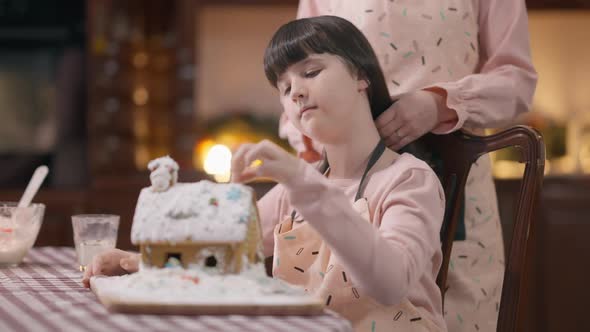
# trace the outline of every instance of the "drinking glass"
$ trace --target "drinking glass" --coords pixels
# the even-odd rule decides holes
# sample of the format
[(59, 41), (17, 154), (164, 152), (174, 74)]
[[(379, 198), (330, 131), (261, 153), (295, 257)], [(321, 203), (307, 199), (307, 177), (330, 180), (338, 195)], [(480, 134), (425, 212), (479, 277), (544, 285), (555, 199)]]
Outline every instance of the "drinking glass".
[(72, 216), (72, 223), (74, 236), (74, 240), (80, 271), (85, 271), (88, 264), (90, 264), (94, 256), (108, 249), (115, 248), (120, 217), (118, 215), (104, 214), (83, 214)]

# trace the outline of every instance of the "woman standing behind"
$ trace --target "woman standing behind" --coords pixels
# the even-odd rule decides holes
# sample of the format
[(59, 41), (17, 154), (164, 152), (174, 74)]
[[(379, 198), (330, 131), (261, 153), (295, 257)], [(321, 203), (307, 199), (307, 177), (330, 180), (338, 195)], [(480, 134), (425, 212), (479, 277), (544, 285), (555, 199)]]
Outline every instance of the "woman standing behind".
[[(336, 15), (351, 21), (365, 34), (375, 50), (383, 69), (390, 94), (396, 102), (376, 120), (376, 124), (380, 134), (390, 148), (397, 150), (427, 133), (444, 134), (460, 129), (483, 135), (483, 128), (503, 126), (518, 115), (529, 110), (537, 79), (536, 73), (531, 63), (526, 8), (523, 0), (492, 0), (409, 1), (300, 0), (298, 16)], [(491, 163), (487, 155), (477, 161), (472, 168), (467, 182), (465, 209), (465, 234), (454, 241), (445, 297), (445, 319), (450, 331), (474, 330), (495, 331), (504, 270), (504, 250), (495, 189), (491, 174)], [(281, 132), (298, 151), (313, 156), (311, 149), (322, 151), (318, 142), (309, 143), (284, 117), (281, 121)]]

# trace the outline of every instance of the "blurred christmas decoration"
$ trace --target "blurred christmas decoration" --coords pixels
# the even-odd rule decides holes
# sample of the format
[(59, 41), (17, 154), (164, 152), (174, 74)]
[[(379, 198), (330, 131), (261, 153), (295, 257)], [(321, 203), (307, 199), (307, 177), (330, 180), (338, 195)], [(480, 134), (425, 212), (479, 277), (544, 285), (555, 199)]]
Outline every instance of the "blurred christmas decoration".
[[(545, 175), (557, 171), (551, 167), (563, 165), (553, 161), (561, 161), (567, 157), (567, 134), (568, 128), (565, 124), (547, 116), (540, 112), (529, 112), (518, 119), (513, 125), (526, 125), (534, 128), (540, 132), (543, 138), (546, 148), (546, 156)], [(524, 165), (519, 162), (520, 152), (515, 148), (501, 149), (492, 153), (493, 167), (493, 173), (496, 178), (521, 178), (524, 171)], [(489, 134), (495, 133), (502, 130), (490, 130)]]

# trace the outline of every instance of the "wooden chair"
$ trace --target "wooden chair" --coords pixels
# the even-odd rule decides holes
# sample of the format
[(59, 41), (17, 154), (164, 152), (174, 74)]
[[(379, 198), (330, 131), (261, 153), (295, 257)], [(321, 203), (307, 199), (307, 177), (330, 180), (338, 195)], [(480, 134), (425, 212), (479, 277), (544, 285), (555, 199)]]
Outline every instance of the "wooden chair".
[(447, 200), (447, 204), (441, 236), (442, 241), (443, 261), (437, 280), (438, 285), (444, 298), (448, 268), (452, 246), (464, 196), (464, 190), (467, 178), (471, 165), (481, 156), (490, 152), (509, 147), (516, 147), (520, 153), (521, 161), (526, 164), (518, 202), (512, 240), (507, 258), (498, 321), (497, 331), (515, 331), (517, 324), (520, 295), (523, 284), (523, 271), (525, 264), (527, 244), (534, 206), (542, 184), (545, 155), (545, 148), (541, 135), (534, 129), (524, 126), (516, 126), (499, 133), (485, 137), (468, 134), (461, 131), (446, 135), (434, 135), (430, 134), (424, 137), (424, 141), (429, 148), (442, 159), (442, 182)]

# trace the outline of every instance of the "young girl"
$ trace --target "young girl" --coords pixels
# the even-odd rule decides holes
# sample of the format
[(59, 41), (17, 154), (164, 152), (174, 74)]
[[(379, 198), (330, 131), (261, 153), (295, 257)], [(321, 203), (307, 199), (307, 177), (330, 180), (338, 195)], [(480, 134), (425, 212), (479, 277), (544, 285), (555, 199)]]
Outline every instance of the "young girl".
[[(409, 330), (446, 330), (442, 314), (440, 292), (435, 282), (441, 261), (439, 233), (444, 213), (444, 195), (436, 175), (425, 163), (408, 154), (400, 155), (386, 148), (375, 127), (374, 119), (392, 104), (375, 55), (363, 34), (347, 20), (331, 16), (323, 16), (290, 22), (279, 29), (267, 48), (264, 61), (267, 78), (278, 89), (285, 114), (298, 130), (324, 146), (325, 159), (320, 171), (268, 141), (240, 146), (232, 161), (232, 180), (242, 182), (261, 176), (274, 178), (280, 183), (258, 202), (262, 224), (265, 255), (273, 255), (273, 276), (304, 287), (326, 300), (326, 305), (352, 321), (357, 331)], [(249, 167), (254, 160), (261, 160), (260, 166)]]
[[(265, 256), (273, 256), (273, 276), (301, 286), (325, 300), (326, 306), (349, 319), (357, 331), (446, 331), (442, 310), (441, 294), (435, 282), (442, 258), (439, 234), (444, 212), (444, 195), (438, 179), (428, 165), (409, 154), (398, 154), (386, 148), (375, 127), (374, 119), (392, 104), (375, 55), (363, 34), (348, 21), (331, 15), (293, 21), (281, 27), (272, 38), (264, 57), (265, 71), (270, 83), (278, 89), (285, 114), (298, 130), (324, 146), (324, 159), (318, 169), (265, 140), (257, 144), (244, 144), (237, 150), (232, 161), (232, 182), (246, 182), (257, 177), (271, 177), (280, 183), (258, 202), (263, 234)], [(109, 274), (136, 270), (137, 257), (120, 251), (114, 251), (107, 255), (98, 256), (84, 279), (95, 273)], [(261, 161), (258, 166), (251, 166), (255, 160)]]

